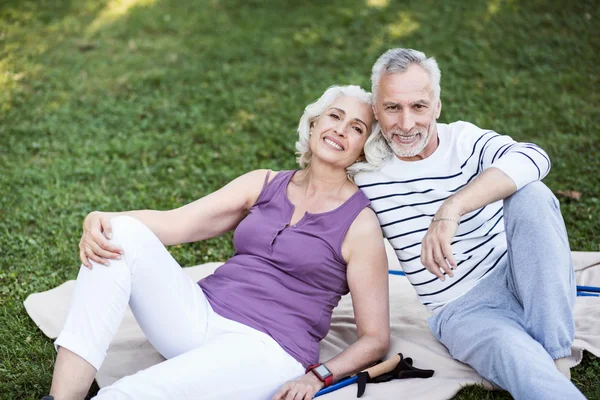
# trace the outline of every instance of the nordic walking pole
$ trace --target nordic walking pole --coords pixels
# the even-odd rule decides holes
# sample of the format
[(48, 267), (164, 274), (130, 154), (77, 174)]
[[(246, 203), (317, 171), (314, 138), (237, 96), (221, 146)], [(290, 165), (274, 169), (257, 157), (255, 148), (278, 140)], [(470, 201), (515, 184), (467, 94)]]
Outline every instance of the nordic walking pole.
[[(577, 296), (584, 297), (600, 297), (600, 295), (593, 294), (594, 293), (598, 293), (600, 294), (600, 287), (588, 286), (578, 286), (576, 287), (577, 291)], [(389, 274), (392, 275), (406, 276), (406, 275), (403, 271), (397, 270), (389, 270)]]
[[(398, 364), (401, 360), (401, 356), (398, 354), (390, 359), (369, 368), (360, 373), (368, 373), (371, 378), (374, 378), (385, 373), (392, 371)], [(322, 389), (316, 393), (314, 397), (318, 397), (350, 385), (358, 381), (358, 375), (359, 374), (346, 378), (328, 387)]]

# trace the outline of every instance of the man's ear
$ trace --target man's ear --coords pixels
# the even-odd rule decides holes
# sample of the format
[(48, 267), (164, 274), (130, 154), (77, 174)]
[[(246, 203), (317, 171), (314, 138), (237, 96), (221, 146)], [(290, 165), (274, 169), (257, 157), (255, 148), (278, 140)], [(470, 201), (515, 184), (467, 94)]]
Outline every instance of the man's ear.
[(376, 107), (375, 103), (372, 103), (371, 107), (372, 109), (372, 111), (374, 115), (375, 120), (378, 121), (378, 116), (376, 111)]
[(442, 107), (442, 103), (441, 98), (439, 98), (437, 103), (435, 115), (435, 119), (437, 120), (440, 116)]

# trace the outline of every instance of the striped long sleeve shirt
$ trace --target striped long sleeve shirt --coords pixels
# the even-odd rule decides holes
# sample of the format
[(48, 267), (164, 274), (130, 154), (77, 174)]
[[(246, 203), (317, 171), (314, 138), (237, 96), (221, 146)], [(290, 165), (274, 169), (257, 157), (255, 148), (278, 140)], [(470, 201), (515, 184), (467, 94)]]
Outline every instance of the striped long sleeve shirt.
[(498, 201), (462, 216), (458, 230), (452, 242), (453, 253), (459, 266), (452, 277), (442, 281), (426, 270), (420, 261), (421, 243), (433, 216), (446, 198), (457, 192), (488, 167), (495, 167), (506, 173), (514, 182), (518, 189), (533, 181), (542, 179), (550, 171), (550, 161), (546, 153), (539, 147), (530, 143), (518, 143), (509, 137), (490, 130), (483, 130), (470, 123), (460, 121), (450, 124), (438, 124), (439, 146), (432, 155), (423, 160), (407, 162), (393, 156), (380, 170), (360, 173), (355, 176), (355, 181), (371, 201), (385, 235), (394, 249), (404, 271), (425, 306), (433, 311), (464, 294), (472, 288), (494, 268), (505, 268), (507, 264), (507, 245), (503, 217), (503, 201)]

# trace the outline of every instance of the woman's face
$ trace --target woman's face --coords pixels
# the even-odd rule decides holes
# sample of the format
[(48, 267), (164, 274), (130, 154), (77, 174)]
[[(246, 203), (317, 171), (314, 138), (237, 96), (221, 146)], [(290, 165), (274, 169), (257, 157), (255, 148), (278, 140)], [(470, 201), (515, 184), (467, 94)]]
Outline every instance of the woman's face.
[(312, 153), (313, 161), (317, 158), (322, 161), (345, 168), (355, 163), (362, 153), (366, 141), (370, 134), (370, 130), (373, 122), (373, 116), (370, 106), (354, 97), (348, 96), (339, 96), (313, 123), (309, 144)]

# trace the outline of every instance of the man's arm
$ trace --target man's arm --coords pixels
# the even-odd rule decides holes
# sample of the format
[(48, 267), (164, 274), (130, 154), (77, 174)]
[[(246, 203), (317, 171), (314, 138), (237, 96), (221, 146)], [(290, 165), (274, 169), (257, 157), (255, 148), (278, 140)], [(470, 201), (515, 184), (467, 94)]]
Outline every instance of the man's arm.
[(517, 143), (508, 136), (500, 135), (494, 132), (487, 132), (480, 136), (478, 134), (475, 143), (484, 143), (479, 154), (479, 163), (478, 169), (483, 171), (464, 187), (444, 201), (434, 216), (443, 220), (432, 221), (422, 243), (421, 262), (428, 270), (442, 280), (445, 280), (444, 272), (453, 278), (453, 270), (457, 265), (451, 246), (451, 242), (455, 235), (458, 227), (458, 222), (462, 216), (497, 201), (508, 197), (527, 184), (534, 181), (543, 179), (550, 170), (550, 160), (546, 153), (539, 147), (530, 143)]
[(508, 197), (517, 191), (517, 187), (513, 180), (505, 173), (497, 168), (493, 167), (487, 169), (462, 189), (444, 201), (436, 214), (436, 217), (452, 217), (459, 218), (466, 214), (489, 204)]
[[(452, 218), (459, 221), (461, 216), (491, 203), (508, 197), (517, 191), (517, 185), (504, 172), (493, 167), (486, 170), (454, 195), (445, 200), (435, 215), (436, 218)], [(453, 278), (453, 268), (456, 268), (457, 264), (450, 244), (456, 233), (458, 226), (457, 222), (450, 220), (442, 220), (432, 222), (422, 242), (421, 262), (426, 268), (440, 279), (445, 280), (442, 270)]]

